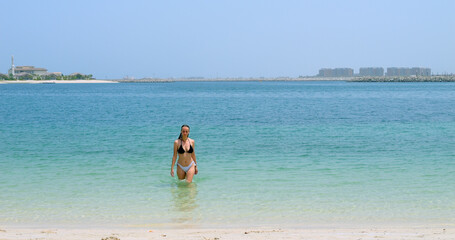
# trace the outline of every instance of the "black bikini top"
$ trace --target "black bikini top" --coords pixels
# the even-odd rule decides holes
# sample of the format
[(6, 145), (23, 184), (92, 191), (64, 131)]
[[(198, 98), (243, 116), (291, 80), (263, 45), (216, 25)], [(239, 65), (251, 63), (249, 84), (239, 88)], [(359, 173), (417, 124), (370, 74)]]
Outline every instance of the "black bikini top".
[(180, 139), (181, 143), (181, 144), (177, 151), (178, 151), (179, 154), (182, 154), (186, 152), (191, 153), (193, 153), (193, 148), (190, 142), (190, 147), (188, 151), (185, 151), (182, 146), (183, 144), (183, 143)]

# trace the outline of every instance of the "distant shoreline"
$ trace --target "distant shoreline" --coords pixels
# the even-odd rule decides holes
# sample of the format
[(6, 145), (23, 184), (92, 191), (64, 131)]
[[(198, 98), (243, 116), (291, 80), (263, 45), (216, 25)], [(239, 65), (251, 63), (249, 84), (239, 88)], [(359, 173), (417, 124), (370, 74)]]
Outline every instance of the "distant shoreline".
[(161, 82), (252, 82), (281, 81), (334, 81), (357, 82), (455, 82), (455, 75), (437, 75), (433, 76), (393, 76), (371, 77), (362, 77), (358, 76), (350, 77), (300, 77), (296, 78), (288, 77), (266, 78), (197, 78), (153, 78), (131, 79), (112, 79), (112, 81), (123, 83), (132, 83)]
[(157, 82), (245, 82), (280, 81), (347, 81), (349, 78), (319, 78), (315, 77), (295, 78), (288, 77), (268, 78), (255, 78), (250, 78), (153, 78), (131, 79), (112, 79), (112, 81), (123, 83), (134, 83)]
[(2, 80), (1, 82), (0, 80), (0, 84), (56, 84), (75, 83), (116, 83), (115, 81), (107, 80)]
[(0, 80), (0, 84), (20, 84), (24, 83), (31, 84), (44, 84), (77, 83), (159, 83), (182, 82), (255, 82), (278, 81), (334, 81), (357, 82), (455, 82), (455, 75), (438, 75), (434, 76), (407, 76), (403, 77), (397, 76), (367, 77), (307, 77), (292, 78), (290, 77), (268, 78), (153, 78), (131, 79), (115, 79), (93, 80)]
[(131, 79), (114, 79), (110, 81), (113, 81), (123, 83), (132, 83), (161, 82), (255, 82), (278, 81), (334, 81), (357, 82), (455, 82), (455, 75), (437, 75), (433, 76), (408, 76), (404, 77), (396, 76), (368, 77), (361, 77), (357, 76), (353, 77), (303, 77), (293, 78), (289, 77), (267, 78), (153, 78)]

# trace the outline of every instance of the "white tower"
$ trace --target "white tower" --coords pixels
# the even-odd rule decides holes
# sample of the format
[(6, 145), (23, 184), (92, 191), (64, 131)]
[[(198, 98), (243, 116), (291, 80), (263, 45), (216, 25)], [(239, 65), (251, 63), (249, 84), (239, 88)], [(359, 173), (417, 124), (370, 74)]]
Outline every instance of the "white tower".
[(15, 71), (14, 60), (14, 56), (12, 56), (12, 60), (11, 71), (12, 75), (15, 76)]

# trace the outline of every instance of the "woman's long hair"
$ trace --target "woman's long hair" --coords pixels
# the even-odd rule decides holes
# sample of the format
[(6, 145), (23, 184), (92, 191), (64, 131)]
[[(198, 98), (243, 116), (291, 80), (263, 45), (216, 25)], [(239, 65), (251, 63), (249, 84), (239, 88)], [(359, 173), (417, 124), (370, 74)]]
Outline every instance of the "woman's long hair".
[[(185, 124), (183, 125), (182, 125), (181, 129), (183, 129), (183, 127), (188, 127), (189, 130), (191, 128), (187, 125)], [(178, 138), (178, 139), (182, 139), (182, 135), (181, 132)], [(189, 135), (188, 136), (189, 138)]]

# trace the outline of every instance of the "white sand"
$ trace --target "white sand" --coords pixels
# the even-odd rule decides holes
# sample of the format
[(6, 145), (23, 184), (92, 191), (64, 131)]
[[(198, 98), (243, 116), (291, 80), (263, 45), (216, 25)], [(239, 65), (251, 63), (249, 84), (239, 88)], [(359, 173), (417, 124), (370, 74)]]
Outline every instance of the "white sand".
[(100, 229), (96, 228), (92, 229), (34, 229), (12, 228), (0, 228), (0, 240), (77, 240), (81, 239), (88, 240), (99, 240), (103, 239), (112, 240), (167, 239), (211, 240), (258, 239), (313, 239), (317, 240), (328, 239), (349, 240), (364, 239), (401, 239), (405, 240), (412, 239), (432, 239), (451, 240), (455, 239), (455, 228), (432, 228), (418, 227), (414, 228), (410, 227), (402, 228), (367, 228), (363, 229), (359, 228), (311, 228), (291, 229), (269, 228), (221, 229), (149, 229), (142, 228), (110, 229)]

